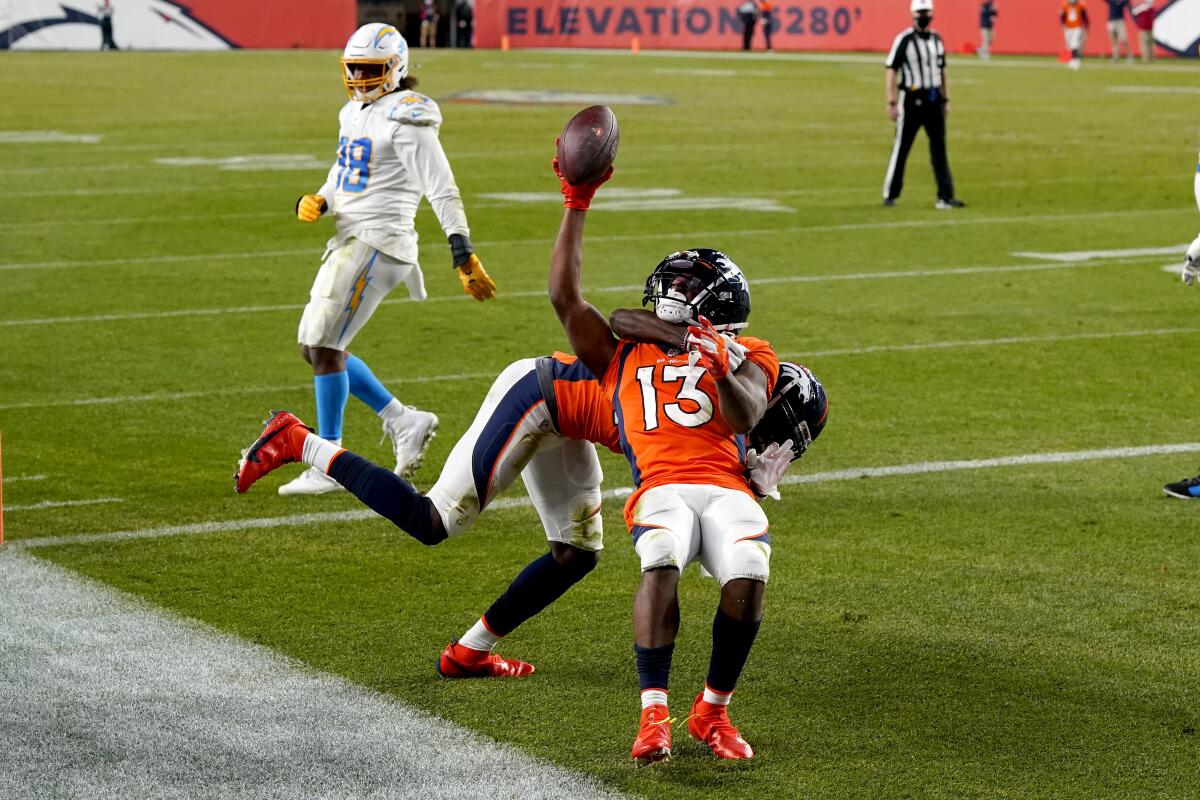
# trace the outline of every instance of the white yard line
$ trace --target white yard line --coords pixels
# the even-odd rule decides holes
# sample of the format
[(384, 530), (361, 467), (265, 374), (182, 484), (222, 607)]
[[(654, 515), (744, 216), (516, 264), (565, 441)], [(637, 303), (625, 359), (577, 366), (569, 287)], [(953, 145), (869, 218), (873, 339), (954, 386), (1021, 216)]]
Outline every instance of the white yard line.
[(1018, 251), (1010, 254), (1015, 257), (1029, 258), (1044, 261), (1053, 261), (1076, 262), (1097, 259), (1167, 255), (1182, 255), (1188, 247), (1188, 242), (1178, 245), (1159, 247), (1055, 252), (1025, 251)]
[(1118, 459), (1200, 452), (1200, 442), (1102, 449), (1029, 454), (983, 459), (923, 462), (885, 467), (867, 467), (817, 473), (789, 475), (784, 477), (781, 483), (790, 484), (802, 484), (947, 472), (952, 472), (1006, 467), (1071, 463), (1085, 461)]
[(942, 341), (906, 344), (892, 344), (866, 347), (808, 351), (801, 353), (782, 353), (781, 357), (787, 359), (798, 359), (893, 352), (924, 351), (1026, 344), (1141, 337), (1187, 335), (1200, 333), (1200, 327), (1188, 327), (1106, 332), (1078, 333), (1069, 334)]
[(164, 216), (132, 217), (99, 218), (93, 217), (13, 223), (0, 223), (0, 230), (23, 230), (31, 228), (43, 228), (47, 227), (60, 228), (68, 226), (101, 226), (168, 223), (193, 221), (216, 222), (239, 219), (259, 219), (274, 218), (289, 222), (289, 215), (273, 211), (226, 214), (188, 214)]
[[(871, 346), (787, 353), (780, 354), (785, 358), (800, 360), (813, 358), (880, 353), (984, 347), (1069, 341), (1200, 334), (1200, 328), (1172, 328), (1017, 337), (1005, 337), (971, 340), (956, 340)], [(200, 390), (23, 402), (0, 404), (0, 411), (100, 405), (107, 405), (149, 402), (166, 402), (224, 396), (244, 396), (291, 392), (311, 391), (311, 384), (288, 384), (290, 385), (244, 387), (210, 390)], [(396, 385), (493, 379), (496, 374), (488, 372), (476, 372), (425, 376), (395, 377), (384, 380), (385, 385)]]
[(82, 499), (62, 501), (45, 501), (29, 504), (6, 505), (3, 510), (9, 513), (14, 512), (44, 510), (48, 509), (118, 503), (124, 502), (121, 498), (109, 497), (99, 497), (101, 498)]
[[(290, 798), (443, 798), (453, 800), (517, 797), (600, 799), (620, 797), (590, 777), (543, 761), (382, 695), (199, 623), (179, 616), (11, 549), (0, 554), (0, 693), (0, 797), (183, 798), (202, 800)], [(435, 680), (431, 656), (426, 680)]]
[[(969, 216), (959, 211), (933, 219), (907, 220), (820, 225), (782, 226), (769, 228), (697, 231), (662, 231), (640, 234), (590, 236), (588, 243), (657, 240), (667, 241), (692, 238), (738, 237), (789, 234), (822, 233), (863, 230), (926, 228), (1033, 223), (1139, 216), (1151, 216), (1191, 213), (1187, 208), (1143, 209), (1018, 216)], [(178, 254), (95, 260), (65, 260), (0, 263), (0, 270), (51, 269), (142, 264), (199, 262), (209, 260), (226, 260), (308, 255), (316, 259), (316, 248), (309, 249), (199, 254)], [(538, 238), (482, 241), (475, 244), (479, 247), (499, 247), (553, 244), (554, 238)]]
[[(811, 283), (968, 275), (998, 273), (1031, 272), (1095, 267), (1102, 265), (1082, 262), (1054, 261), (1049, 263), (938, 268), (813, 275), (795, 275), (761, 278), (753, 281), (752, 286), (798, 283)], [(167, 311), (126, 312), (107, 314), (16, 319), (0, 321), (0, 327), (16, 327), (94, 323), (156, 319), (251, 314), (301, 310), (305, 305), (298, 303), (263, 306), (247, 306), (182, 309)], [(584, 288), (584, 294), (591, 294), (642, 291), (643, 285), (622, 285)], [(503, 298), (539, 298), (547, 296), (544, 289), (518, 291), (503, 291)], [(465, 295), (454, 294), (427, 298), (423, 303), (446, 302), (464, 302), (471, 299)], [(1146, 257), (1107, 260), (1104, 265), (1120, 265), (1145, 261)], [(382, 300), (380, 305), (387, 306), (414, 302), (404, 296)]]
[(29, 481), (41, 481), (46, 479), (47, 475), (38, 474), (33, 475), (6, 476), (2, 479), (4, 484)]
[[(1021, 466), (1056, 464), (1200, 452), (1200, 442), (1182, 443), (1074, 451), (1024, 454), (982, 459), (919, 462), (881, 467), (861, 467), (832, 471), (784, 476), (783, 484), (803, 484), (850, 480), (867, 477), (888, 477)], [(9, 548), (26, 549), (68, 545), (209, 534), (341, 522), (354, 522), (378, 517), (371, 510), (361, 509), (350, 511), (305, 513), (276, 517), (247, 518), (103, 533), (36, 537), (8, 541)], [(528, 496), (519, 495), (493, 502), (488, 509), (528, 508), (533, 506)], [(633, 491), (628, 486), (602, 492), (605, 499), (623, 499)]]

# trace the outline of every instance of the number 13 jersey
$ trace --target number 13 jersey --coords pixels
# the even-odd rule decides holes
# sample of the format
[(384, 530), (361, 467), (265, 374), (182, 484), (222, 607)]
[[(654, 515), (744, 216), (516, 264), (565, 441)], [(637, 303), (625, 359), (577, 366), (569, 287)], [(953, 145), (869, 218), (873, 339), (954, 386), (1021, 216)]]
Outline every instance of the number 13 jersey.
[[(689, 366), (688, 354), (668, 351), (657, 345), (622, 340), (601, 382), (601, 389), (612, 398), (622, 449), (630, 464), (636, 490), (624, 507), (627, 524), (643, 491), (664, 484), (706, 484), (750, 492), (745, 465), (746, 436), (734, 433), (720, 414), (716, 382), (700, 364)], [(779, 359), (767, 341), (741, 336), (736, 340), (748, 350), (746, 358), (762, 369), (767, 378), (766, 392), (769, 397), (779, 373)]]

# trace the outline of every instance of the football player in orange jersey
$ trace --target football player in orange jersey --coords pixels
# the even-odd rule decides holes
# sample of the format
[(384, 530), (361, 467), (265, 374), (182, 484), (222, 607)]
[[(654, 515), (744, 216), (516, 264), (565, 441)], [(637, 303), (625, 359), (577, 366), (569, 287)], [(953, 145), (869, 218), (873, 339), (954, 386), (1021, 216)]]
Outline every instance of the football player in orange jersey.
[(762, 417), (779, 372), (779, 360), (766, 342), (746, 337), (732, 338), (746, 323), (750, 309), (748, 285), (739, 268), (721, 252), (704, 249), (676, 252), (663, 260), (648, 279), (643, 303), (653, 301), (657, 318), (669, 323), (696, 320), (688, 329), (691, 353), (615, 337), (606, 319), (581, 294), (582, 242), (586, 212), (597, 189), (611, 174), (611, 169), (595, 184), (571, 185), (555, 165), (567, 207), (554, 245), (548, 294), (575, 353), (612, 396), (622, 448), (630, 464), (636, 488), (625, 507), (625, 518), (641, 561), (642, 580), (634, 601), (634, 631), (643, 714), (630, 756), (642, 764), (669, 758), (672, 744), (667, 698), (671, 659), (679, 624), (677, 584), (682, 569), (697, 559), (721, 584), (719, 605), (714, 617), (711, 658), (705, 687), (694, 701), (688, 721), (689, 734), (707, 744), (719, 758), (744, 759), (755, 753), (729, 720), (726, 709), (760, 625), (771, 550), (767, 520), (746, 479), (745, 437)]

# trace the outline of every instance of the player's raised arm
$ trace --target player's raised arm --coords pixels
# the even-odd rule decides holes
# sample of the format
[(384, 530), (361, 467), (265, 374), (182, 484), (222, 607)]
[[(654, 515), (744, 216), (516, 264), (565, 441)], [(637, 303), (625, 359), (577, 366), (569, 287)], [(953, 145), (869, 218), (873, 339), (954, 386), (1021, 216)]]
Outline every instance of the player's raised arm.
[(615, 353), (616, 340), (604, 316), (583, 298), (581, 290), (582, 239), (587, 210), (596, 191), (612, 174), (611, 167), (598, 182), (591, 184), (570, 184), (562, 175), (555, 160), (554, 167), (562, 185), (565, 210), (553, 250), (548, 289), (549, 298), (566, 333), (573, 351), (594, 375), (603, 376)]

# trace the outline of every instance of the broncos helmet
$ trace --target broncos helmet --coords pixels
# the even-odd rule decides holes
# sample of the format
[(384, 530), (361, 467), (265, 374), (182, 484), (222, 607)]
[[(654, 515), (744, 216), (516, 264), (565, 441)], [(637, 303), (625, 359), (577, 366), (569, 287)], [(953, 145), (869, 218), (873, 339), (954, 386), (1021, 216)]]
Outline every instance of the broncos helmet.
[(706, 248), (674, 252), (662, 260), (647, 279), (643, 299), (643, 306), (653, 301), (656, 316), (664, 321), (676, 323), (694, 320), (700, 315), (705, 316), (717, 330), (735, 332), (746, 326), (751, 307), (748, 282), (739, 267), (722, 252)]
[(751, 431), (749, 437), (751, 445), (760, 453), (771, 443), (782, 443), (790, 438), (793, 443), (791, 460), (795, 461), (820, 434), (827, 422), (828, 404), (826, 393), (820, 381), (804, 366), (788, 362), (781, 362), (779, 376), (763, 417)]
[(371, 102), (397, 89), (408, 73), (409, 50), (405, 40), (395, 27), (382, 23), (370, 23), (357, 29), (348, 40), (341, 59), (344, 85), (351, 100), (363, 102)]

